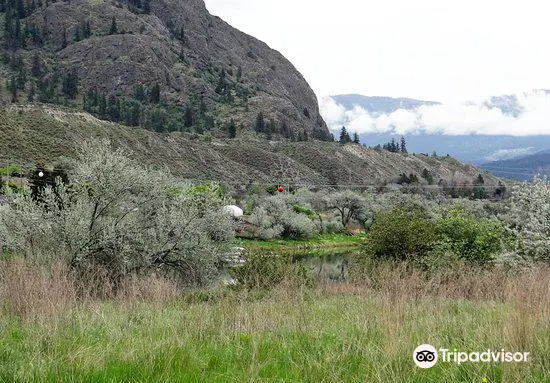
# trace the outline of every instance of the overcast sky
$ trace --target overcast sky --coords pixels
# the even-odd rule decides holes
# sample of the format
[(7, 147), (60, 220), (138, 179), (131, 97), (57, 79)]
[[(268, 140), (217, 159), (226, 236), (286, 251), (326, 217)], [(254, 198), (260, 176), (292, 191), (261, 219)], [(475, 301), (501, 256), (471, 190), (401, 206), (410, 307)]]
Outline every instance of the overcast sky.
[(547, 26), (550, 12), (550, 4), (543, 0), (380, 0), (376, 1), (346, 0), (206, 0), (207, 8), (237, 28), (262, 40), (285, 55), (304, 75), (319, 97), (345, 93), (398, 97), (402, 96), (437, 101), (454, 102), (550, 87), (550, 33)]

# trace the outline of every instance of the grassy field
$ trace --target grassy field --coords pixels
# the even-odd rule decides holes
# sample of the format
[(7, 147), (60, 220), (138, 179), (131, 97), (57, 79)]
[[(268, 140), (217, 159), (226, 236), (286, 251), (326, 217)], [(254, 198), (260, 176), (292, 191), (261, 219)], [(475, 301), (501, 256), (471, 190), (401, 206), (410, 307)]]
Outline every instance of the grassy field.
[[(232, 291), (221, 294), (181, 293), (168, 284), (148, 282), (127, 287), (125, 295), (111, 300), (77, 299), (62, 274), (4, 265), (0, 280), (0, 297), (3, 309), (0, 319), (0, 382), (246, 382), (485, 382), (550, 382), (550, 273), (547, 268), (521, 272), (485, 271), (467, 272), (428, 281), (418, 274), (388, 269), (360, 284), (319, 285), (313, 290), (284, 285), (269, 293)], [(423, 370), (416, 367), (412, 359), (413, 350), (422, 343), (464, 351), (484, 351), (489, 348), (531, 352), (532, 359), (526, 364), (453, 364), (440, 362), (433, 369)]]

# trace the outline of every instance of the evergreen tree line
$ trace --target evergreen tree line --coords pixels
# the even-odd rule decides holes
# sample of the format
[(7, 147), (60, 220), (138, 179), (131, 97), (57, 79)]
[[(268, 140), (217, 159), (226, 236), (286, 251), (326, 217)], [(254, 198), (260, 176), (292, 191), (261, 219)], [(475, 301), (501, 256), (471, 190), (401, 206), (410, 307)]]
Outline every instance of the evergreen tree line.
[[(486, 199), (491, 197), (491, 195), (485, 186), (485, 181), (482, 175), (480, 173), (473, 181), (473, 187), (466, 187), (458, 185), (454, 182), (447, 182), (443, 180), (439, 180), (439, 184), (443, 189), (444, 193), (454, 198), (468, 198), (476, 200)], [(492, 196), (494, 198), (504, 198), (507, 192), (507, 188), (503, 183), (499, 181), (499, 186), (494, 189)]]
[(31, 35), (31, 29), (36, 29), (29, 25), (24, 19), (33, 13), (37, 6), (37, 2), (33, 1), (26, 3), (22, 0), (0, 0), (0, 13), (4, 13), (4, 48), (9, 49), (16, 49), (26, 47), (26, 41), (28, 36)]
[[(42, 47), (47, 38), (51, 32), (45, 27), (39, 27), (27, 19), (37, 8), (42, 6), (42, 0), (37, 1), (33, 0), (26, 2), (23, 0), (0, 0), (0, 13), (4, 14), (4, 49), (15, 50), (28, 47), (29, 42), (35, 46)], [(75, 27), (73, 36), (68, 36), (66, 28), (63, 29), (62, 36), (61, 48), (67, 47), (70, 41), (75, 42), (91, 37), (92, 33), (92, 28), (89, 20), (83, 20), (80, 24)]]
[[(399, 178), (397, 183), (401, 185), (408, 185), (420, 182), (418, 177), (416, 174), (412, 173), (411, 172), (408, 176), (404, 173), (402, 173)], [(433, 185), (435, 181), (434, 175), (428, 170), (429, 169), (424, 168), (421, 174), (421, 176), (429, 185)]]
[(241, 104), (248, 108), (248, 101), (252, 92), (245, 86), (241, 82), (243, 73), (241, 67), (238, 67), (236, 74), (230, 68), (229, 70), (221, 69), (218, 79), (216, 83), (215, 91), (218, 95), (218, 101), (221, 103), (231, 105), (236, 102), (236, 98), (241, 100)]
[(77, 70), (73, 69), (62, 73), (57, 66), (53, 66), (50, 70), (37, 53), (32, 56), (29, 67), (22, 57), (14, 54), (10, 57), (4, 57), (4, 62), (7, 62), (13, 74), (7, 81), (6, 87), (12, 97), (12, 102), (18, 102), (22, 94), (26, 91), (28, 101), (33, 102), (37, 100), (46, 103), (62, 103), (62, 101), (75, 100), (78, 93), (79, 80)]
[[(193, 101), (184, 107), (166, 105), (162, 102), (160, 85), (157, 83), (148, 88), (141, 84), (135, 87), (131, 96), (102, 92), (95, 89), (90, 89), (83, 95), (82, 102), (83, 109), (99, 118), (131, 126), (141, 126), (148, 129), (160, 132), (174, 131), (202, 133), (216, 129), (215, 118), (210, 114), (204, 101), (198, 102)], [(4, 60), (14, 73), (7, 81), (6, 88), (12, 95), (12, 102), (19, 102), (26, 91), (26, 98), (28, 102), (38, 101), (44, 103), (64, 104), (76, 100), (80, 91), (79, 77), (76, 69), (61, 71), (57, 65), (49, 66), (36, 52), (32, 57), (29, 64), (21, 56), (14, 53), (10, 56), (4, 56)], [(274, 134), (280, 134), (291, 139), (307, 140), (307, 133), (302, 133), (296, 138), (285, 123), (278, 125), (272, 120), (265, 122), (260, 115), (259, 129), (270, 137)], [(231, 138), (236, 137), (237, 129), (236, 123), (232, 120), (220, 128)]]
[(400, 143), (398, 142), (393, 138), (388, 142), (382, 145), (377, 145), (373, 148), (380, 150), (385, 150), (389, 151), (393, 153), (408, 153), (407, 145), (406, 141), (404, 137), (401, 137)]
[[(453, 198), (468, 198), (474, 200), (479, 200), (491, 198), (495, 198), (500, 199), (505, 197), (506, 193), (506, 187), (501, 181), (495, 189), (491, 197), (491, 195), (485, 186), (485, 181), (482, 175), (480, 173), (476, 178), (471, 181), (472, 186), (462, 185), (458, 182), (454, 181), (447, 181), (441, 178), (437, 184), (442, 189), (443, 193)], [(419, 176), (411, 172), (409, 175), (402, 173), (397, 180), (397, 184), (405, 186), (412, 186), (414, 189), (414, 185), (420, 183)], [(434, 185), (436, 184), (434, 176), (428, 169), (423, 169), (421, 176), (430, 185)]]
[(166, 105), (161, 101), (161, 86), (157, 82), (149, 90), (141, 84), (135, 87), (132, 97), (118, 94), (106, 94), (91, 88), (84, 97), (84, 110), (102, 119), (120, 123), (130, 126), (141, 126), (151, 130), (161, 132), (172, 131), (189, 132), (193, 130), (199, 134), (215, 129), (215, 120), (208, 112), (206, 104), (202, 101), (196, 107), (193, 102), (184, 107)]
[(339, 142), (342, 144), (354, 143), (355, 144), (360, 144), (360, 137), (358, 133), (354, 132), (353, 136), (353, 140), (347, 131), (346, 127), (342, 127), (341, 131), (340, 132)]
[(135, 13), (140, 13), (149, 14), (150, 12), (150, 0), (129, 0), (128, 2), (130, 10)]

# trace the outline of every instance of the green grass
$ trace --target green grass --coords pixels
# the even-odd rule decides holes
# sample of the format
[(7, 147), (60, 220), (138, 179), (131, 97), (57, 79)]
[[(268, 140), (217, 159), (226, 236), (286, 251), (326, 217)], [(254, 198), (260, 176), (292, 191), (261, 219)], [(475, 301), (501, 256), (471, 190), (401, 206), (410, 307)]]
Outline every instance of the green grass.
[[(548, 382), (550, 378), (550, 327), (539, 320), (528, 332), (519, 344), (516, 339), (519, 323), (513, 319), (515, 311), (511, 304), (482, 301), (477, 302), (424, 297), (420, 300), (403, 299), (371, 294), (297, 292), (276, 293), (259, 301), (232, 296), (209, 303), (189, 304), (182, 301), (158, 306), (105, 303), (82, 306), (42, 322), (33, 322), (22, 325), (12, 317), (0, 317), (0, 382), (243, 382), (247, 381), (288, 382), (481, 382), (484, 377), (490, 382)], [(437, 347), (457, 348), (467, 351), (508, 348), (530, 351), (534, 359), (525, 365), (474, 364), (457, 365), (440, 363), (430, 370), (421, 370), (413, 365), (412, 352), (420, 343), (430, 343)]]
[(289, 250), (296, 249), (308, 249), (320, 247), (326, 248), (349, 247), (357, 247), (364, 243), (366, 235), (327, 234), (325, 235), (320, 235), (308, 240), (299, 240), (277, 239), (266, 241), (262, 241), (245, 239), (241, 240), (242, 244), (247, 248), (252, 249)]
[(282, 255), (291, 255), (296, 259), (300, 258), (319, 257), (339, 257), (348, 255), (357, 251), (364, 243), (366, 236), (362, 235), (328, 234), (324, 235), (320, 235), (308, 240), (297, 240), (275, 239), (268, 241), (264, 241), (244, 239), (238, 241), (251, 253), (272, 253)]

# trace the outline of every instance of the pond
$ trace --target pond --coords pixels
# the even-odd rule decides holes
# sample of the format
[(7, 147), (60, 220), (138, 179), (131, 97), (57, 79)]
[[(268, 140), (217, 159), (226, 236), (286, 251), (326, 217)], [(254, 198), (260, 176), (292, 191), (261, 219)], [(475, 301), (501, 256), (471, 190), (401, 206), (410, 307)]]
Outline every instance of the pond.
[[(298, 263), (304, 266), (315, 280), (329, 283), (333, 282), (335, 283), (347, 280), (348, 276), (350, 261), (351, 257), (358, 252), (357, 247), (333, 248), (327, 248), (299, 249), (263, 249), (259, 248), (247, 249), (246, 252), (250, 254), (266, 254), (274, 256), (279, 256), (290, 257), (293, 263)], [(245, 262), (242, 256), (245, 250), (244, 248), (233, 248), (238, 250), (232, 252), (225, 258), (230, 260), (230, 264), (234, 266)], [(222, 274), (222, 282), (225, 284), (232, 284), (236, 283), (231, 276), (230, 270), (231, 266), (225, 268)]]

